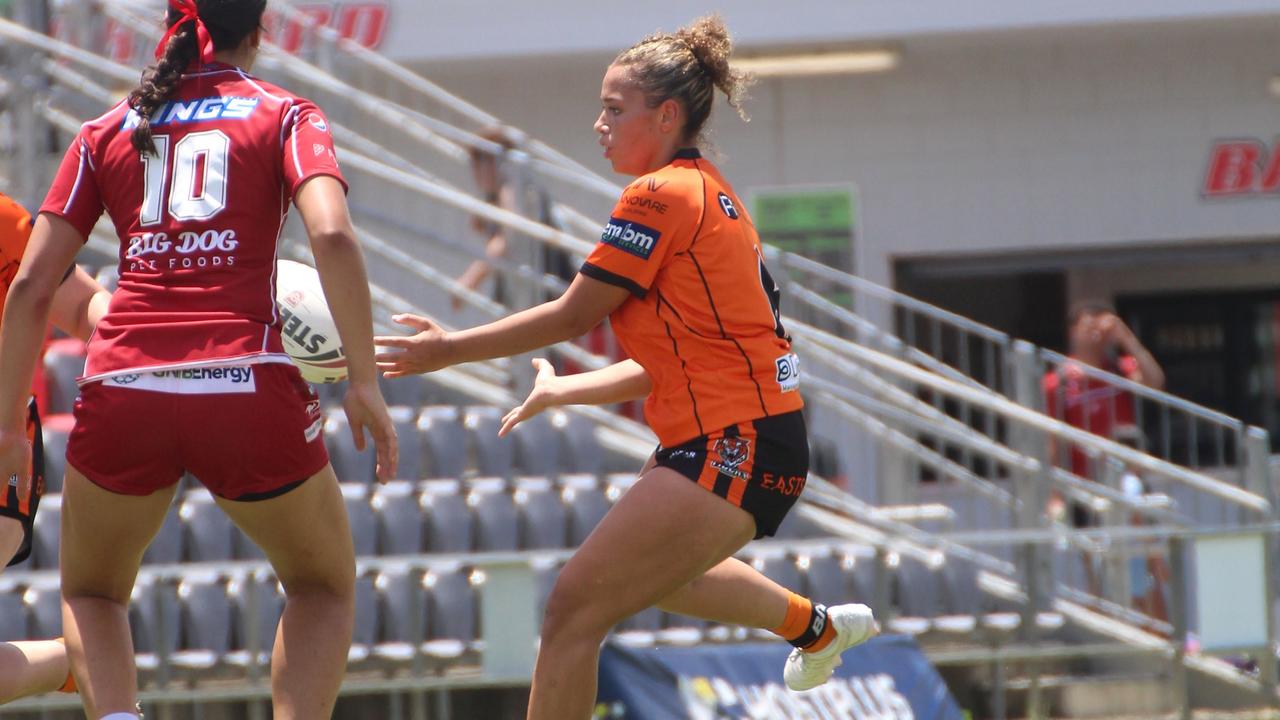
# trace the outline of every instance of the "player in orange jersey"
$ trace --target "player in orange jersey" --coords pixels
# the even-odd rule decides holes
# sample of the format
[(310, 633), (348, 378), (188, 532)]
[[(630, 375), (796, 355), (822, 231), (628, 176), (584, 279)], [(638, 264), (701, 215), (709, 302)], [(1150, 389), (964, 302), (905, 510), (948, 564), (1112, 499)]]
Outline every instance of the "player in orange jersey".
[[(64, 643), (59, 639), (0, 643), (0, 703), (55, 690), (74, 691)], [(6, 566), (20, 563), (30, 555), (32, 524), (44, 486), (43, 456), (41, 452), (38, 399), (34, 397), (28, 405), (27, 433), (33, 445), (30, 483), (9, 483), (0, 497), (0, 558)], [(106, 309), (110, 295), (78, 266), (71, 266), (53, 296), (51, 316), (55, 326), (73, 336), (86, 340)], [(0, 310), (12, 280), (15, 276), (31, 233), (32, 219), (24, 208), (0, 193)], [(43, 380), (37, 376), (32, 395), (39, 396), (43, 391)]]
[(738, 108), (744, 78), (729, 67), (731, 41), (720, 19), (711, 16), (673, 34), (655, 34), (617, 56), (605, 75), (596, 130), (615, 171), (637, 178), (623, 191), (598, 244), (563, 297), (480, 327), (446, 334), (425, 318), (403, 315), (395, 319), (420, 331), (411, 337), (379, 337), (376, 343), (394, 348), (378, 355), (387, 377), (426, 372), (457, 363), (517, 354), (582, 335), (608, 316), (629, 360), (566, 380), (574, 389), (565, 402), (606, 403), (646, 397), (646, 419), (662, 443), (639, 477), (563, 569), (548, 600), (528, 716), (540, 720), (583, 720), (593, 708), (600, 642), (621, 619), (650, 606), (711, 620), (771, 630), (796, 646), (783, 672), (789, 686), (800, 691), (826, 682), (843, 652), (879, 631), (866, 605), (824, 607), (783, 588), (731, 556), (752, 538), (773, 534), (804, 486), (809, 461), (797, 362), (778, 312), (778, 290), (764, 266), (756, 230), (737, 194), (696, 148), (717, 88)]

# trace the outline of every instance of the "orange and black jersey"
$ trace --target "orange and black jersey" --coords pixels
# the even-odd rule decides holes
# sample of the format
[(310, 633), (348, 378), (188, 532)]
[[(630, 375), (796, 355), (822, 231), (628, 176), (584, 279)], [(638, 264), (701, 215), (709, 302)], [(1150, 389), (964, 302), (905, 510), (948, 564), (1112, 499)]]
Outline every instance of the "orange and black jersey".
[(717, 169), (694, 149), (681, 150), (670, 164), (633, 182), (624, 191), (597, 245), (580, 270), (585, 276), (628, 289), (633, 295), (609, 316), (623, 350), (648, 372), (654, 387), (645, 405), (646, 420), (666, 448), (733, 424), (801, 409), (797, 363), (778, 313), (778, 289), (765, 267), (756, 230), (742, 203)]

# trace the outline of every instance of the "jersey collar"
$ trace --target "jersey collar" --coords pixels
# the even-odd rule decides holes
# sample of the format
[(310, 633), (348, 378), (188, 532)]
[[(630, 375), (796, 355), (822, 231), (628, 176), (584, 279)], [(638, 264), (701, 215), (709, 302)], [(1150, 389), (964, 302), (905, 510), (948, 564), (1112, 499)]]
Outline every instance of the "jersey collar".
[(682, 148), (677, 151), (673, 159), (700, 159), (701, 155), (699, 149), (692, 147), (690, 148)]

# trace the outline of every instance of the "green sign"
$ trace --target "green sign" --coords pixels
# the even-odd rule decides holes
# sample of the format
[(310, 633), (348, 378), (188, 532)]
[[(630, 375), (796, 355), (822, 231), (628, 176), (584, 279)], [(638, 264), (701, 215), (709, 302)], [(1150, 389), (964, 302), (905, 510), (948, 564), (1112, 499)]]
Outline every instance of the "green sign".
[(751, 194), (753, 218), (762, 241), (848, 272), (853, 272), (853, 246), (856, 224), (856, 208), (852, 187), (805, 187), (760, 189)]

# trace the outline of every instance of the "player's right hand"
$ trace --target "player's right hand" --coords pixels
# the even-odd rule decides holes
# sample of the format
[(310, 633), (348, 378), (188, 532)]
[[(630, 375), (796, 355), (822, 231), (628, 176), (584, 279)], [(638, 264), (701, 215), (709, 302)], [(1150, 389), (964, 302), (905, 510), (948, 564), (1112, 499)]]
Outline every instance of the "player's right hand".
[(398, 466), (398, 440), (396, 431), (377, 383), (362, 384), (352, 383), (349, 387), (343, 402), (355, 447), (362, 452), (366, 448), (365, 431), (373, 439), (377, 461), (376, 474), (379, 483), (383, 484), (396, 477)]
[(451, 364), (447, 355), (447, 333), (428, 318), (405, 313), (392, 316), (393, 321), (419, 331), (415, 334), (407, 336), (378, 336), (374, 338), (374, 345), (394, 349), (376, 352), (375, 358), (378, 367), (386, 378), (394, 378), (412, 374), (426, 373), (446, 367)]
[(32, 447), (24, 426), (15, 430), (0, 430), (0, 481), (6, 484), (16, 481), (19, 497), (26, 497), (30, 491)]
[(535, 416), (548, 408), (559, 404), (556, 388), (558, 377), (550, 362), (542, 358), (533, 358), (532, 363), (537, 373), (532, 390), (523, 403), (510, 411), (504, 416), (502, 425), (498, 432), (499, 437), (505, 437), (517, 424)]

